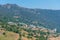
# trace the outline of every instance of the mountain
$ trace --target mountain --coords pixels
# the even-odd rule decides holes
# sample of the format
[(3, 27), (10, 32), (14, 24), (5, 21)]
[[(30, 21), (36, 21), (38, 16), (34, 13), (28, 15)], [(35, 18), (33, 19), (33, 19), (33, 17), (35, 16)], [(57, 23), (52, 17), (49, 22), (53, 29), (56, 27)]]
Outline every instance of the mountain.
[(29, 24), (32, 24), (41, 26), (42, 25), (47, 28), (54, 29), (56, 28), (58, 33), (59, 31), (60, 33), (59, 29), (60, 31), (60, 10), (56, 10), (44, 9), (32, 9), (19, 6), (15, 4), (3, 4), (5, 5), (0, 5), (0, 21), (4, 18), (5, 18), (4, 21), (14, 21), (15, 23), (16, 19), (19, 23), (19, 21), (22, 22)]

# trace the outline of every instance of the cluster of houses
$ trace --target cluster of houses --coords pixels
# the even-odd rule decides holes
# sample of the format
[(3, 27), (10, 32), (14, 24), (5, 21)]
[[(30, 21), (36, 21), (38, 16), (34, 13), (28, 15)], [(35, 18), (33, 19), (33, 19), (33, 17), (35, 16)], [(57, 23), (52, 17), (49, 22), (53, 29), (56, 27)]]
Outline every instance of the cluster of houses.
[[(32, 24), (28, 25), (24, 23), (19, 22), (18, 24), (23, 26), (25, 28), (31, 28), (33, 30), (38, 30), (46, 32), (50, 31), (48, 32), (52, 33), (56, 33), (57, 29), (56, 28), (52, 30), (50, 29), (45, 28), (42, 26), (36, 26)], [(13, 22), (8, 22), (9, 25), (17, 25), (17, 23)]]

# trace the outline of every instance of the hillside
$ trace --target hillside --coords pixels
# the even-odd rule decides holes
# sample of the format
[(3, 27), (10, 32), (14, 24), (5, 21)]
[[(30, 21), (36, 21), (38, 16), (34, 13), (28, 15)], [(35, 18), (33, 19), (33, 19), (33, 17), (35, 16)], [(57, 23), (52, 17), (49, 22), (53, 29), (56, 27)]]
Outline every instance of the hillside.
[[(19, 6), (15, 4), (3, 4), (5, 5), (0, 5), (0, 21), (3, 21), (1, 20), (6, 21), (4, 22), (8, 21), (19, 22), (23, 22), (27, 24), (32, 24), (42, 26), (42, 25), (47, 28), (54, 29), (56, 28), (58, 33), (59, 31), (60, 33), (59, 29), (60, 31), (60, 17), (59, 19), (60, 15), (60, 10), (56, 10), (42, 9), (32, 9)], [(4, 19), (5, 20), (3, 20), (3, 19)]]
[(28, 25), (24, 23), (19, 22), (21, 23), (10, 22), (7, 22), (3, 23), (5, 22), (0, 22), (0, 40), (60, 40), (60, 33), (56, 33), (56, 31), (54, 30), (49, 29), (42, 27), (38, 27), (33, 25), (32, 27), (32, 25)]
[(12, 32), (7, 31), (3, 30), (0, 29), (0, 40), (18, 40), (19, 38), (19, 34)]

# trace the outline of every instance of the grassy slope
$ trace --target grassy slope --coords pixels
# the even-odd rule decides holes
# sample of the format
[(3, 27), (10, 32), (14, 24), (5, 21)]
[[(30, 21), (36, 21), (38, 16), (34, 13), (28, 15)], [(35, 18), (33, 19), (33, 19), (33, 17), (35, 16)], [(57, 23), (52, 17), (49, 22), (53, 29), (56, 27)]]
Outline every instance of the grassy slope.
[(0, 36), (0, 40), (18, 40), (19, 36), (19, 35), (13, 32), (9, 32), (7, 31), (5, 35), (1, 34)]

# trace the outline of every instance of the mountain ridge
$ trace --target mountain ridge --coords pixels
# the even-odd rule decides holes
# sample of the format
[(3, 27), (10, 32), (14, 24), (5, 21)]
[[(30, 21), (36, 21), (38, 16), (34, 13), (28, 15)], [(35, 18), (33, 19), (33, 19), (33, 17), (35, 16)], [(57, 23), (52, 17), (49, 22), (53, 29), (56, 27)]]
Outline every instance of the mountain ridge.
[[(59, 29), (60, 31), (60, 17), (59, 19), (60, 15), (60, 10), (55, 10), (43, 9), (32, 9), (19, 6), (15, 4), (10, 4), (3, 6), (4, 5), (0, 5), (0, 15), (8, 18), (12, 18), (13, 19), (15, 16), (18, 16), (18, 20), (21, 21), (25, 22), (25, 23), (37, 25), (42, 25), (48, 28), (55, 29), (53, 28), (57, 28), (58, 32), (60, 32)], [(11, 19), (9, 20), (10, 22), (11, 20)], [(15, 19), (16, 19), (16, 18), (15, 17)]]

